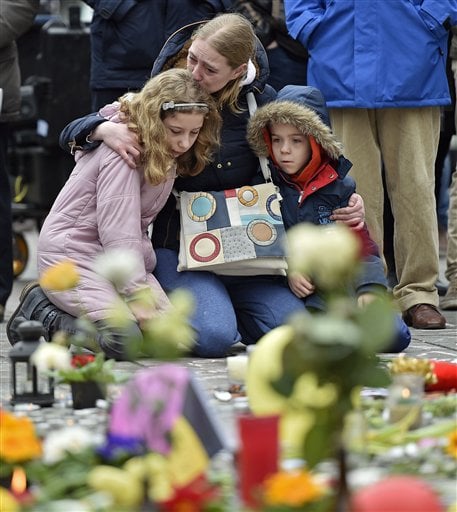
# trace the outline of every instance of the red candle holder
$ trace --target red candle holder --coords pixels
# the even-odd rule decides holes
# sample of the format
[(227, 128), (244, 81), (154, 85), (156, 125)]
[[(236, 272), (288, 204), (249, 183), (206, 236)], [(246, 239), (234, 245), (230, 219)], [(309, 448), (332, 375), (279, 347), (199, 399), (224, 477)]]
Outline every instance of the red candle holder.
[(261, 501), (261, 486), (268, 476), (278, 471), (279, 451), (279, 416), (275, 415), (263, 416), (256, 416), (248, 414), (237, 416), (238, 431), (240, 444), (237, 456), (237, 465), (241, 499), (244, 505), (255, 508), (259, 506)]

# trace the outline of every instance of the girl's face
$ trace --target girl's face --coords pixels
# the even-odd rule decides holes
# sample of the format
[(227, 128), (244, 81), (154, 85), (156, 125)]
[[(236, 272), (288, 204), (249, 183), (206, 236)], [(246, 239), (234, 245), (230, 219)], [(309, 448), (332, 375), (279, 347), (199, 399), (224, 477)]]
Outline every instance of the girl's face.
[(163, 121), (166, 131), (168, 143), (173, 157), (176, 158), (188, 151), (194, 144), (204, 123), (204, 114), (196, 112), (176, 112), (165, 117)]
[(222, 89), (232, 80), (237, 78), (246, 72), (247, 65), (243, 64), (235, 69), (231, 68), (226, 58), (219, 53), (204, 40), (196, 38), (192, 43), (189, 49), (187, 59), (187, 69), (191, 72), (193, 77), (205, 90), (211, 94), (218, 92)]
[(310, 160), (312, 155), (312, 151), (308, 137), (299, 132), (295, 126), (288, 124), (272, 124), (270, 127), (273, 155), (278, 165), (286, 174), (291, 175), (301, 171)]

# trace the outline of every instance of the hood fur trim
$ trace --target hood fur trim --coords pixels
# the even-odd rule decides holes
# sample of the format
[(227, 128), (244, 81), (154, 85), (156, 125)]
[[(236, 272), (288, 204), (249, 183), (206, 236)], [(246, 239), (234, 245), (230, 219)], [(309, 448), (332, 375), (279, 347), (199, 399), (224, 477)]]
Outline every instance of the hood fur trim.
[(318, 143), (330, 157), (330, 159), (335, 160), (342, 155), (343, 149), (341, 144), (336, 139), (331, 130), (312, 109), (303, 106), (291, 101), (274, 101), (259, 108), (250, 119), (248, 124), (247, 137), (248, 141), (254, 152), (258, 156), (270, 157), (269, 151), (263, 135), (263, 129), (268, 128), (269, 123), (282, 124), (291, 124), (295, 126), (305, 135), (312, 135)]

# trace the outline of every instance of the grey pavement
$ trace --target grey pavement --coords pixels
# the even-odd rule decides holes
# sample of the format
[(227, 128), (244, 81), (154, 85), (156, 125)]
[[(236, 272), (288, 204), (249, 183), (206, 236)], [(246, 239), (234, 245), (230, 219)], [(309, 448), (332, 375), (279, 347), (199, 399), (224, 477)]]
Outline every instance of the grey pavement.
[[(215, 359), (185, 358), (180, 361), (181, 364), (191, 369), (207, 393), (208, 400), (212, 406), (230, 446), (235, 439), (234, 422), (235, 411), (234, 404), (230, 402), (224, 403), (216, 400), (213, 393), (217, 389), (228, 389), (228, 380), (225, 359)], [(411, 357), (418, 357), (457, 362), (457, 311), (443, 312), (448, 322), (445, 330), (418, 330), (412, 329), (412, 341), (405, 354)], [(29, 246), (30, 254), (30, 260), (23, 274), (15, 281), (13, 292), (7, 304), (5, 322), (0, 325), (0, 404), (7, 404), (10, 396), (9, 385), (9, 366), (8, 353), (10, 346), (6, 336), (6, 322), (18, 304), (20, 292), (26, 283), (36, 278), (36, 269), (34, 265), (35, 253), (36, 234), (33, 230), (24, 232)], [(133, 373), (142, 368), (159, 364), (157, 361), (147, 360), (142, 360), (138, 363), (122, 362), (116, 363), (122, 372)], [(238, 345), (233, 348), (233, 353), (245, 352), (244, 346)], [(444, 274), (444, 260), (441, 260), (441, 273)]]

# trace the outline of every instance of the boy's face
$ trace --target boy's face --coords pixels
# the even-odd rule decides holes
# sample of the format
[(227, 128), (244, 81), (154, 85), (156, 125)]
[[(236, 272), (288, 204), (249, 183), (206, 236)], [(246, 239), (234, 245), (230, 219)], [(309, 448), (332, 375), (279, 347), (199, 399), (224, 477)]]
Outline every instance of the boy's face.
[(301, 171), (310, 160), (312, 155), (312, 151), (308, 137), (299, 132), (295, 126), (288, 124), (271, 124), (270, 129), (273, 155), (280, 169), (289, 175), (291, 175)]

